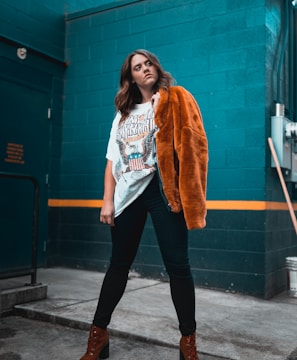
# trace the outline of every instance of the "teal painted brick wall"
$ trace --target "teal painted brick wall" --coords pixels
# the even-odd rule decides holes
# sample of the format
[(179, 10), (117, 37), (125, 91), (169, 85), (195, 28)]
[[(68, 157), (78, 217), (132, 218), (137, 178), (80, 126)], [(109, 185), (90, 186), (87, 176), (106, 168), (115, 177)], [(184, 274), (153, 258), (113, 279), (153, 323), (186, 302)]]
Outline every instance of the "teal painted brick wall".
[[(101, 198), (103, 189), (102, 181), (105, 162), (105, 153), (109, 128), (114, 115), (113, 99), (117, 90), (120, 66), (127, 53), (137, 48), (147, 48), (158, 55), (164, 67), (173, 74), (178, 84), (186, 87), (194, 94), (201, 108), (209, 141), (210, 153), (208, 191), (208, 199), (257, 200), (265, 200), (265, 126), (266, 120), (266, 71), (265, 67), (266, 45), (266, 14), (265, 1), (255, 1), (243, 3), (239, 1), (222, 1), (210, 4), (206, 1), (190, 1), (178, 0), (173, 3), (169, 1), (145, 1), (72, 19), (67, 22), (66, 58), (71, 62), (66, 74), (65, 89), (65, 101), (61, 196), (71, 198)], [(83, 166), (85, 157), (97, 164), (97, 169)], [(74, 148), (82, 143), (88, 143), (80, 147), (82, 153), (78, 157)], [(67, 177), (73, 177), (73, 186), (69, 187)], [(78, 167), (74, 168), (68, 165), (72, 162), (77, 162)], [(88, 186), (90, 181), (95, 187)]]
[[(282, 199), (278, 180), (270, 167), (270, 158), (267, 148), (266, 139), (270, 132), (271, 105), (275, 99), (275, 70), (272, 65), (275, 59), (282, 10), (277, 0), (267, 1), (254, 0), (247, 2), (236, 0), (215, 1), (210, 4), (206, 1), (155, 1), (149, 0), (114, 8), (95, 9), (68, 17), (66, 28), (66, 57), (70, 64), (65, 77), (65, 95), (63, 137), (62, 147), (61, 198), (102, 198), (106, 147), (114, 111), (113, 99), (117, 91), (120, 67), (127, 53), (137, 48), (146, 48), (158, 55), (164, 67), (173, 74), (177, 83), (189, 89), (197, 99), (202, 111), (209, 143), (210, 155), (207, 197), (211, 200), (271, 200)], [(284, 258), (295, 249), (292, 240), (288, 214), (276, 212), (234, 211), (209, 211), (206, 230), (190, 233), (190, 251), (195, 281), (198, 285), (235, 291), (247, 292), (258, 296), (269, 297), (284, 288)], [(70, 221), (63, 218), (67, 213), (71, 217), (73, 210), (61, 210), (60, 225), (67, 228), (60, 237), (61, 248), (66, 249), (73, 240), (77, 249), (83, 249), (85, 256), (63, 252), (62, 262), (70, 266), (79, 266), (104, 269), (108, 266), (109, 234), (104, 226), (97, 223), (98, 210), (90, 211), (95, 222), (84, 217), (84, 213), (76, 210), (83, 218), (77, 226), (74, 239), (69, 235)], [(154, 237), (152, 226), (148, 220), (141, 245), (133, 268), (144, 275), (166, 277)], [(52, 224), (59, 211), (51, 210)], [(282, 94), (286, 93), (285, 81), (282, 79)], [(275, 239), (284, 236), (281, 246)], [(87, 240), (84, 235), (87, 230)]]
[[(128, 52), (143, 47), (156, 53), (166, 69), (172, 73), (178, 84), (185, 86), (194, 94), (201, 108), (209, 141), (210, 154), (208, 192), (208, 200), (283, 200), (276, 173), (270, 169), (266, 140), (270, 132), (271, 105), (275, 97), (275, 70), (273, 66), (280, 28), (281, 8), (278, 0), (252, 0), (245, 2), (237, 0), (195, 1), (178, 0), (173, 1), (104, 1), (98, 7), (85, 10), (94, 5), (92, 1), (63, 2), (56, 0), (46, 0), (42, 3), (35, 0), (14, 1), (2, 1), (0, 5), (0, 22), (2, 34), (16, 41), (27, 44), (50, 56), (69, 61), (64, 80), (60, 70), (47, 68), (53, 75), (53, 118), (51, 152), (50, 195), (54, 198), (67, 198), (98, 199), (102, 198), (106, 147), (114, 111), (113, 99), (117, 91), (120, 67)], [(266, 297), (283, 289), (284, 257), (296, 250), (288, 216), (285, 212), (209, 211), (207, 229), (190, 233), (190, 252), (196, 284), (204, 286), (244, 292)], [(105, 269), (108, 263), (110, 247), (108, 229), (98, 222), (98, 209), (50, 209), (49, 263)], [(164, 271), (149, 220), (139, 253), (135, 262), (135, 269), (145, 275), (164, 276)], [(281, 97), (287, 98), (286, 75), (286, 71), (282, 75)], [(66, 15), (66, 46), (64, 50), (64, 15)], [(33, 67), (45, 67), (39, 62), (31, 59)]]

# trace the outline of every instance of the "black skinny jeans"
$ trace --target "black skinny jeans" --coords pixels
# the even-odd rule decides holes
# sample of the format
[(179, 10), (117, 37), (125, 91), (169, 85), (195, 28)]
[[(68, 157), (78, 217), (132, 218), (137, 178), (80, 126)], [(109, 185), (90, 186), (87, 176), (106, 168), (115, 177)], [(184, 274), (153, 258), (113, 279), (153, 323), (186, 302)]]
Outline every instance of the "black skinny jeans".
[(196, 330), (195, 313), (195, 296), (194, 285), (188, 258), (188, 233), (182, 211), (179, 213), (173, 213), (168, 210), (160, 193), (158, 178), (156, 174), (153, 179), (143, 194), (124, 210), (124, 212), (115, 219), (115, 226), (111, 227), (112, 243), (112, 253), (109, 267), (104, 278), (98, 303), (93, 322), (94, 325), (103, 328), (107, 327), (111, 319), (112, 313), (120, 300), (125, 290), (130, 268), (135, 258), (148, 213), (150, 213), (165, 267), (170, 279), (170, 287), (172, 300), (177, 313), (181, 334), (185, 336), (190, 335)]

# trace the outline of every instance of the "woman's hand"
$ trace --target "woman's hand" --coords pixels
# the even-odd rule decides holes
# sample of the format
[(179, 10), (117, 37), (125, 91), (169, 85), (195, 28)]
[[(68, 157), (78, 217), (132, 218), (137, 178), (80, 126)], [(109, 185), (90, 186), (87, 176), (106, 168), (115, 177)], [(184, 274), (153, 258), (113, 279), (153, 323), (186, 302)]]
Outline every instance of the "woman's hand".
[(114, 226), (114, 204), (112, 200), (104, 200), (100, 215), (100, 221), (105, 224), (107, 224), (111, 226)]
[(160, 94), (161, 93), (157, 92), (152, 96), (151, 100), (153, 107), (154, 112), (156, 112), (159, 102), (160, 98)]
[(112, 226), (114, 226), (114, 215), (115, 211), (113, 199), (114, 195), (115, 186), (115, 182), (114, 178), (112, 174), (112, 162), (111, 160), (107, 160), (104, 179), (104, 189), (103, 204), (100, 215), (100, 221), (104, 223), (104, 224), (108, 224)]

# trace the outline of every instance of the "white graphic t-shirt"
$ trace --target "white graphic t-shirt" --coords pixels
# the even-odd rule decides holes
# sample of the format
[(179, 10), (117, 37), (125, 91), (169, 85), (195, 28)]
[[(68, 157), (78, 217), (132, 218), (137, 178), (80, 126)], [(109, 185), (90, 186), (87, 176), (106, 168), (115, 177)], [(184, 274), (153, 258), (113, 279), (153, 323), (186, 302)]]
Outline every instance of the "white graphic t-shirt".
[(123, 122), (119, 124), (121, 114), (117, 113), (112, 125), (107, 151), (106, 158), (112, 161), (112, 171), (116, 184), (114, 196), (115, 216), (117, 216), (140, 195), (141, 195), (152, 179), (155, 171), (156, 157), (154, 146), (154, 139), (157, 129), (154, 120), (154, 114), (151, 102), (141, 104), (137, 104), (128, 117)]

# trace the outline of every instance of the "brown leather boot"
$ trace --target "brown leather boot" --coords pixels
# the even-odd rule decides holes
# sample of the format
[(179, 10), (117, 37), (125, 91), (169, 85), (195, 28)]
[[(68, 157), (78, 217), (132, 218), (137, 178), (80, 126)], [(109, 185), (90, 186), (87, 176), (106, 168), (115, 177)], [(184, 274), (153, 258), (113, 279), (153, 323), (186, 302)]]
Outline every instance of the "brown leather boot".
[(103, 329), (99, 327), (92, 325), (90, 330), (88, 342), (87, 350), (85, 354), (80, 360), (92, 360), (107, 359), (109, 356), (109, 335), (106, 329)]
[(186, 336), (182, 336), (181, 340), (180, 341), (180, 360), (199, 360), (197, 352), (196, 343), (196, 333), (191, 334), (193, 335)]

